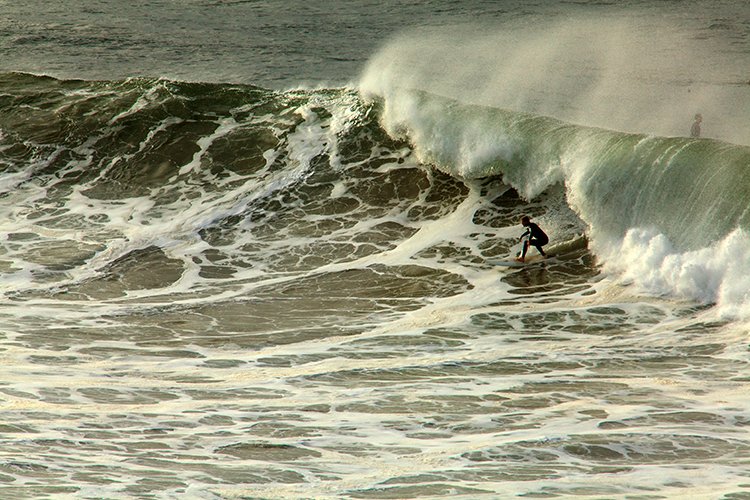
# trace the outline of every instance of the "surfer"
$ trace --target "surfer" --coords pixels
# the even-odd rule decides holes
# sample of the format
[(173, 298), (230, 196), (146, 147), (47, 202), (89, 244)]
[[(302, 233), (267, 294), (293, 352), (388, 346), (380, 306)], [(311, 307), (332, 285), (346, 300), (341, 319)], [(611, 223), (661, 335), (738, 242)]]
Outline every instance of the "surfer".
[(694, 138), (700, 137), (701, 131), (702, 114), (696, 114), (695, 116), (695, 120), (691, 128), (691, 137), (696, 137)]
[(516, 259), (520, 262), (524, 262), (529, 245), (533, 245), (543, 257), (547, 257), (542, 247), (548, 243), (549, 239), (545, 232), (536, 224), (531, 221), (529, 216), (524, 215), (521, 219), (522, 226), (526, 227), (526, 230), (519, 239), (524, 240), (521, 255)]

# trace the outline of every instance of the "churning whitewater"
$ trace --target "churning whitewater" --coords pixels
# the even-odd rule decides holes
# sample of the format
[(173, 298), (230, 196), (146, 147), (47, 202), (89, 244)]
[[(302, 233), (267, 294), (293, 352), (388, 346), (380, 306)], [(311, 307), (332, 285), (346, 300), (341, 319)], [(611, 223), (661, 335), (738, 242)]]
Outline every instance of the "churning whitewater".
[[(613, 6), (564, 5), (568, 16), (504, 2), (493, 15), (510, 22), (477, 24), (471, 19), (488, 6), (470, 2), (443, 7), (467, 22), (451, 25), (436, 13), (363, 56), (361, 73), (348, 84), (271, 86), (227, 78), (209, 81), (135, 75), (97, 79), (35, 74), (11, 69), (0, 74), (0, 357), (0, 498), (390, 499), (395, 498), (744, 498), (749, 492), (748, 322), (750, 318), (750, 186), (746, 178), (750, 153), (742, 111), (748, 91), (728, 58), (748, 57), (747, 28), (728, 21), (738, 7), (727, 1), (722, 23), (706, 10), (698, 36), (684, 37), (688, 24), (661, 24), (649, 10), (623, 22)], [(551, 259), (516, 269), (494, 265), (517, 255), (524, 214), (549, 233)], [(202, 21), (211, 27), (224, 9), (252, 23), (265, 19), (266, 2), (219, 2)], [(705, 115), (703, 137), (688, 137), (694, 113)], [(47, 47), (48, 38), (18, 37), (11, 43)], [(713, 65), (701, 79), (693, 75), (695, 61)], [(367, 33), (344, 8), (348, 29)], [(274, 66), (258, 58), (259, 74), (274, 74)], [(354, 2), (347, 7), (366, 14), (371, 7)], [(734, 32), (732, 50), (718, 43)], [(539, 29), (540, 12), (551, 18)]]

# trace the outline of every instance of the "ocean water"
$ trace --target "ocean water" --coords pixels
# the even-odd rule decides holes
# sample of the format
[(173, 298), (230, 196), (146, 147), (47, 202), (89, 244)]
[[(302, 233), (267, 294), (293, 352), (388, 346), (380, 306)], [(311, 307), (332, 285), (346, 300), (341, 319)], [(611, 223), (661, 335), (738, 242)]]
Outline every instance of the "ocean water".
[[(750, 8), (744, 1), (506, 1), (342, 2), (84, 0), (53, 2), (4, 2), (0, 28), (0, 438), (0, 499), (438, 499), (443, 498), (750, 499)], [(525, 213), (548, 231), (553, 258), (521, 269), (496, 265), (517, 253)], [(695, 113), (703, 114), (701, 138), (688, 137)]]

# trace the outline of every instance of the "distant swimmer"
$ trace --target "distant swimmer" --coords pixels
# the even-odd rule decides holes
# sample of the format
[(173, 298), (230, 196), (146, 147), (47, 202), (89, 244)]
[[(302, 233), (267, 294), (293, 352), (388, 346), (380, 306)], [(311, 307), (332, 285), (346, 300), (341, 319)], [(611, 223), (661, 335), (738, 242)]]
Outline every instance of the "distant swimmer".
[(701, 129), (702, 115), (700, 114), (696, 114), (695, 116), (695, 120), (691, 128), (691, 137), (696, 137), (694, 138), (700, 137), (701, 133)]
[(549, 239), (545, 232), (536, 224), (530, 221), (530, 216), (523, 216), (521, 219), (522, 226), (526, 227), (526, 231), (521, 235), (520, 239), (524, 240), (521, 255), (516, 259), (521, 262), (524, 262), (529, 245), (533, 246), (538, 250), (541, 255), (547, 257), (542, 247), (548, 243)]

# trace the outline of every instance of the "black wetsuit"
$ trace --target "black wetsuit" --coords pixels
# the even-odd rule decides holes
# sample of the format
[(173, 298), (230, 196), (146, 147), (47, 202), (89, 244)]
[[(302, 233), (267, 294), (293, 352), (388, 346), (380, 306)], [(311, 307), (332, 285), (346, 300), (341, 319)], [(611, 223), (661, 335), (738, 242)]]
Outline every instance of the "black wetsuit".
[[(521, 237), (529, 236), (528, 244), (533, 246), (544, 256), (546, 255), (541, 247), (549, 243), (549, 239), (545, 232), (536, 224), (530, 221), (526, 227), (526, 230)], [(524, 245), (521, 257), (524, 258), (529, 245), (524, 244)]]

